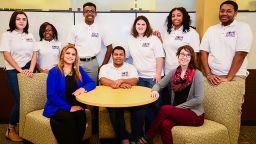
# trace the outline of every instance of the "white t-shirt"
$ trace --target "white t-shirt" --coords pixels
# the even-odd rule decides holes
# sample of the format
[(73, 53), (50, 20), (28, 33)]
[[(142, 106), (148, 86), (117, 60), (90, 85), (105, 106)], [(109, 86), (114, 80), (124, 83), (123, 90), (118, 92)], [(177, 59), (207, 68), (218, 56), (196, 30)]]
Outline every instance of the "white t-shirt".
[[(210, 27), (205, 33), (201, 43), (200, 50), (204, 51), (209, 52), (208, 61), (211, 72), (216, 75), (227, 75), (229, 71), (232, 64), (232, 61), (236, 51), (250, 52), (249, 51), (251, 47), (253, 38), (251, 29), (250, 28), (248, 24), (234, 20), (230, 25), (226, 26), (219, 24)], [(247, 60), (245, 57), (244, 61), (236, 75), (247, 76)]]
[[(1, 42), (0, 51), (4, 52), (5, 51), (10, 52), (10, 53), (12, 57), (19, 66), (20, 67), (24, 67), (30, 60), (31, 62), (32, 56), (34, 51), (37, 51), (37, 49), (35, 45), (35, 40), (32, 34), (31, 33), (25, 34), (27, 33), (20, 33), (14, 30), (15, 31), (9, 32), (4, 32), (1, 38)], [(5, 62), (5, 66), (7, 70), (12, 70), (14, 69), (6, 60)]]
[[(156, 74), (156, 59), (160, 57), (165, 57), (165, 54), (162, 45), (161, 41), (155, 36), (146, 37), (146, 36), (142, 38), (135, 38), (132, 36), (131, 36), (128, 42), (128, 46), (127, 55), (129, 58), (129, 54), (131, 56), (133, 60), (133, 64), (136, 68), (138, 70), (139, 76), (139, 77), (146, 78), (154, 78), (154, 77)], [(163, 76), (163, 69), (161, 75)]]
[(36, 45), (38, 49), (38, 61), (37, 61), (41, 69), (50, 69), (55, 66), (58, 62), (59, 60), (59, 56), (61, 52), (61, 43), (58, 41), (53, 40), (49, 42), (50, 41), (41, 40), (43, 41), (37, 42), (36, 41)]
[(195, 52), (199, 52), (200, 41), (198, 33), (192, 28), (191, 27), (189, 32), (183, 32), (183, 26), (176, 30), (173, 28), (170, 34), (167, 31), (167, 30), (163, 32), (162, 38), (163, 42), (163, 47), (165, 51), (166, 55), (165, 62), (165, 73), (169, 73), (171, 70), (176, 69), (179, 64), (176, 55), (178, 48), (185, 45), (189, 45), (193, 48)]
[(136, 68), (132, 65), (124, 62), (124, 64), (120, 67), (118, 68), (114, 67), (113, 63), (110, 63), (102, 66), (99, 73), (99, 79), (101, 79), (103, 77), (107, 78), (111, 80), (125, 79), (134, 78), (138, 78), (138, 74)]
[(103, 30), (99, 28), (95, 21), (92, 25), (88, 25), (84, 22), (83, 22), (79, 24), (74, 26), (74, 28), (72, 32), (69, 36), (68, 39), (68, 43), (75, 44), (76, 48), (77, 48), (78, 52), (80, 58), (89, 58), (95, 56), (99, 53), (101, 49), (101, 44), (103, 40), (104, 45), (107, 46), (111, 44), (112, 44), (111, 38), (106, 36)]

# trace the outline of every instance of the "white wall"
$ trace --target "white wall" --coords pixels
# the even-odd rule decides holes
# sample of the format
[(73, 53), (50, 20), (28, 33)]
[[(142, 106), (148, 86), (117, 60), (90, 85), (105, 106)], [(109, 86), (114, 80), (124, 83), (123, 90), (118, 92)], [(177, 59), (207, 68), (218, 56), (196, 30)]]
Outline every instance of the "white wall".
[[(74, 22), (79, 23), (84, 20), (82, 13), (75, 13), (77, 14), (66, 12), (25, 12), (27, 13), (30, 25), (29, 31), (33, 33), (36, 39), (39, 40), (39, 35), (38, 33), (40, 25), (44, 22), (47, 21), (53, 24), (57, 28), (59, 35), (59, 40), (65, 44), (66, 44), (67, 35), (69, 34), (73, 26)], [(135, 13), (98, 13), (96, 19), (104, 29), (108, 31), (108, 36), (112, 37), (114, 46), (120, 45), (126, 47), (126, 41), (130, 33), (131, 28), (136, 15)], [(137, 13), (137, 15), (145, 15), (149, 20), (153, 28), (154, 29), (161, 30), (165, 22), (168, 13)], [(256, 21), (254, 21), (256, 14), (255, 12), (242, 12), (238, 14), (238, 19), (249, 23), (253, 31), (255, 38), (256, 36)], [(0, 28), (0, 34), (8, 29), (9, 20), (12, 13), (12, 11), (1, 11), (0, 14), (1, 23)], [(250, 52), (248, 56), (249, 62), (249, 69), (256, 69), (256, 63), (255, 59), (256, 55), (256, 42), (254, 39), (253, 45)], [(100, 64), (102, 61), (105, 53), (106, 47), (105, 49), (103, 45), (101, 52), (98, 57)], [(196, 25), (195, 20), (195, 13), (190, 13), (192, 21), (192, 25), (194, 26)], [(0, 67), (4, 67), (2, 55), (0, 56)]]

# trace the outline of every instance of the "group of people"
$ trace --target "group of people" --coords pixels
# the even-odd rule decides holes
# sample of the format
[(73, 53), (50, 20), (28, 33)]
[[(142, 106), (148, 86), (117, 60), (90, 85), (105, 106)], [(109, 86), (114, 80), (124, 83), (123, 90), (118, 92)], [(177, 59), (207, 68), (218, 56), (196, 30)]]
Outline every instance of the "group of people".
[[(10, 18), (9, 29), (2, 35), (0, 49), (4, 56), (8, 82), (15, 100), (15, 104), (12, 111), (8, 128), (6, 132), (6, 137), (13, 141), (23, 141), (16, 132), (15, 128), (19, 120), (19, 94), (17, 74), (21, 73), (32, 78), (34, 71), (48, 73), (47, 82), (47, 100), (43, 115), (49, 118), (52, 130), (59, 144), (80, 144), (86, 128), (85, 105), (76, 100), (75, 96), (91, 91), (96, 87), (97, 83), (117, 89), (121, 88), (128, 89), (136, 85), (152, 88), (151, 97), (159, 98), (156, 102), (148, 105), (125, 108), (108, 108), (110, 120), (119, 142), (123, 144), (135, 143), (144, 144), (149, 143), (159, 131), (164, 144), (172, 144), (171, 128), (176, 125), (199, 126), (204, 123), (204, 112), (202, 103), (204, 92), (203, 77), (205, 76), (211, 84), (216, 86), (223, 82), (234, 80), (244, 80), (248, 74), (246, 68), (247, 63), (246, 56), (250, 49), (253, 37), (249, 25), (235, 20), (239, 6), (233, 1), (225, 1), (220, 5), (219, 14), (220, 23), (210, 27), (204, 35), (200, 44), (199, 36), (195, 29), (190, 26), (191, 20), (186, 8), (180, 7), (172, 9), (167, 17), (165, 31), (161, 32), (152, 29), (148, 20), (145, 16), (138, 16), (133, 23), (130, 37), (127, 41), (127, 47), (118, 46), (113, 49), (111, 41), (94, 20), (97, 14), (95, 4), (88, 2), (83, 5), (84, 22), (75, 26), (68, 38), (68, 44), (62, 48), (62, 44), (58, 40), (58, 32), (52, 24), (46, 22), (41, 25), (39, 30), (40, 42), (36, 42), (32, 34), (27, 31), (29, 26), (27, 15), (22, 11), (15, 11)], [(127, 132), (125, 127), (124, 110), (130, 110), (132, 133)], [(169, 91), (171, 105), (163, 105), (161, 90), (165, 88)], [(96, 56), (100, 53), (102, 40), (107, 49), (103, 62), (99, 65)], [(203, 73), (198, 69), (197, 60), (201, 60)], [(124, 61), (130, 56), (133, 60), (132, 65)], [(113, 62), (108, 64), (111, 54)]]

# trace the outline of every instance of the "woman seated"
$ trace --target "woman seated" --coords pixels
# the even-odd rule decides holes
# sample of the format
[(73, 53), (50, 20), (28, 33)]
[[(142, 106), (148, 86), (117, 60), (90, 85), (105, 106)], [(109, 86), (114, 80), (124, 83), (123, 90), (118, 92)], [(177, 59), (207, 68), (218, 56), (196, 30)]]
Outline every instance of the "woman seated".
[(58, 64), (49, 71), (47, 81), (47, 100), (43, 114), (45, 116), (50, 118), (50, 124), (53, 132), (59, 144), (77, 144), (81, 143), (85, 130), (86, 126), (85, 105), (78, 102), (75, 97), (83, 93), (93, 90), (96, 86), (95, 82), (93, 81), (79, 65), (79, 59), (76, 48), (72, 45), (68, 45), (63, 48), (61, 52), (60, 57)]
[(139, 140), (139, 144), (145, 144), (152, 140), (159, 130), (163, 144), (173, 144), (171, 129), (176, 125), (191, 126), (201, 126), (204, 122), (204, 112), (202, 103), (203, 99), (204, 91), (203, 76), (201, 72), (197, 68), (195, 62), (195, 54), (192, 47), (186, 45), (179, 48), (176, 54), (178, 59), (179, 65), (176, 69), (169, 72), (159, 83), (155, 84), (152, 89), (151, 96), (154, 97), (159, 97), (159, 91), (167, 86), (171, 89), (172, 97), (173, 101), (173, 105), (168, 105), (162, 106), (156, 118), (150, 128), (146, 133), (144, 137)]

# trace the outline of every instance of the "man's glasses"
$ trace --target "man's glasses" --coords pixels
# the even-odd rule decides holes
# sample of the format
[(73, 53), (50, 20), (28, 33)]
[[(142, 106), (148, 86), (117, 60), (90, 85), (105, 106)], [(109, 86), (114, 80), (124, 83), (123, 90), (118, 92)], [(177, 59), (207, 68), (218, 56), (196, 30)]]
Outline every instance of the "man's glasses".
[(93, 10), (84, 10), (84, 13), (90, 14), (89, 13), (95, 14), (94, 13), (97, 11)]

